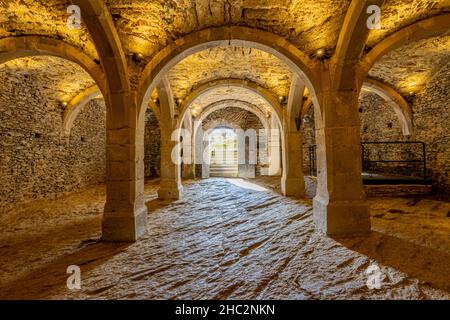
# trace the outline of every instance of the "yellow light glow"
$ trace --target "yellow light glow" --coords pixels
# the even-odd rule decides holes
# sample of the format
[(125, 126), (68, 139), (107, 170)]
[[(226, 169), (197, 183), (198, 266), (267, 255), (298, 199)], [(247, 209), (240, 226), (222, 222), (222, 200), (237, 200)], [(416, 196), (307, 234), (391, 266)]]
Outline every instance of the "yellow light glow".
[(418, 73), (413, 75), (412, 75), (404, 79), (398, 83), (398, 86), (401, 92), (411, 94), (417, 93), (417, 92), (421, 91), (428, 81), (428, 74), (424, 73)]
[(228, 182), (234, 185), (244, 189), (253, 190), (251, 191), (265, 192), (269, 191), (269, 190), (263, 187), (245, 180), (241, 179), (226, 179)]

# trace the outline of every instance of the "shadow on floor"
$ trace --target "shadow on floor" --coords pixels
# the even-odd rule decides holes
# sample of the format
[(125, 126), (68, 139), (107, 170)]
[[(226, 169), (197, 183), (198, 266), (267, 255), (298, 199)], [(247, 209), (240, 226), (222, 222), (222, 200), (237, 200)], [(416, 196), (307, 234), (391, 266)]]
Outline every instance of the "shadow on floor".
[(37, 269), (32, 270), (24, 276), (7, 283), (0, 286), (0, 299), (42, 299), (51, 298), (52, 294), (60, 290), (67, 290), (66, 283), (69, 276), (66, 272), (68, 266), (73, 265), (79, 266), (81, 270), (81, 278), (86, 273), (98, 266), (103, 264), (114, 256), (127, 249), (129, 243), (108, 243), (97, 240), (70, 254), (61, 256), (56, 260), (46, 264)]
[(389, 266), (412, 277), (416, 278), (433, 287), (441, 289), (450, 292), (450, 254), (423, 246), (418, 245), (408, 241), (378, 232), (372, 231), (368, 236), (355, 238), (336, 238), (335, 240), (350, 249), (365, 255), (382, 265)]

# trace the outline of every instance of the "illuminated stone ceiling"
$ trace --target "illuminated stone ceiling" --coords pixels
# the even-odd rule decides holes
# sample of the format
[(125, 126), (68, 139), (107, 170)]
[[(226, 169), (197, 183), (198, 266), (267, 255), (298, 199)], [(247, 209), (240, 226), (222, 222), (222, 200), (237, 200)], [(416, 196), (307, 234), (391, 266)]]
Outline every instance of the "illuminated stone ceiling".
[[(192, 32), (213, 26), (230, 25), (246, 26), (268, 31), (285, 38), (309, 55), (320, 49), (334, 50), (350, 0), (159, 0), (106, 0), (126, 53), (142, 53), (145, 61), (171, 42)], [(197, 86), (211, 80), (229, 77), (252, 80), (276, 95), (286, 96), (289, 91), (291, 73), (281, 61), (264, 52), (236, 47), (222, 47), (201, 52), (189, 57), (173, 68), (168, 77), (176, 97), (184, 98)], [(99, 58), (85, 26), (74, 30), (67, 28), (67, 7), (72, 3), (68, 0), (0, 0), (0, 38), (25, 35), (41, 35), (59, 39), (80, 48), (93, 58)], [(413, 86), (420, 89), (424, 81), (448, 62), (449, 42), (448, 38), (424, 40), (397, 50), (389, 54), (376, 64), (370, 75), (397, 88), (402, 93), (408, 93)], [(423, 19), (450, 11), (450, 0), (385, 0), (382, 9), (382, 30), (374, 30), (370, 32), (367, 46), (372, 47), (387, 36), (401, 28)], [(53, 87), (67, 87), (67, 92), (80, 92), (91, 80), (87, 73), (84, 80), (65, 81), (67, 75), (74, 68), (71, 63), (59, 60), (56, 64), (54, 59), (36, 60), (47, 63), (51, 70), (41, 70), (55, 75)], [(139, 74), (141, 66), (133, 66), (133, 72)], [(66, 99), (67, 94), (60, 94), (60, 99)]]
[(393, 32), (420, 20), (450, 11), (450, 0), (385, 0), (383, 6), (381, 7), (382, 13), (382, 30), (371, 30), (367, 43), (368, 47), (374, 45)]
[(272, 32), (285, 38), (304, 51), (311, 53), (321, 47), (332, 48), (336, 45), (338, 35), (350, 0), (263, 0), (259, 1), (251, 0), (159, 0), (155, 1), (137, 0), (110, 0), (107, 1), (121, 35), (127, 44), (127, 49), (148, 55), (161, 49), (169, 43), (186, 34), (209, 27), (229, 24), (253, 27)]
[(34, 0), (0, 0), (0, 38), (11, 36), (30, 35), (43, 35), (58, 39), (61, 39), (70, 44), (78, 47), (84, 50), (90, 56), (97, 59), (97, 53), (86, 28), (82, 24), (80, 29), (71, 29), (67, 28), (67, 20), (68, 16), (67, 9), (71, 4), (69, 0), (44, 0), (40, 1)]
[(240, 87), (218, 87), (207, 92), (201, 95), (196, 99), (192, 103), (190, 108), (194, 116), (200, 114), (203, 109), (216, 102), (221, 101), (229, 101), (228, 105), (233, 106), (232, 100), (246, 102), (255, 106), (259, 108), (263, 114), (271, 114), (271, 107), (269, 103), (257, 94), (247, 89)]
[[(16, 59), (0, 65), (0, 83), (3, 81), (16, 81), (18, 89), (16, 93), (30, 96), (32, 90), (37, 89), (49, 100), (53, 100), (59, 102), (67, 102), (84, 89), (94, 84), (93, 80), (81, 67), (76, 64), (57, 57), (40, 56), (36, 57), (29, 57)], [(25, 77), (28, 83), (23, 83)]]
[(420, 91), (431, 78), (443, 67), (450, 63), (450, 36), (436, 38), (426, 39), (402, 47), (390, 52), (374, 65), (369, 74), (373, 78), (379, 79), (393, 86), (401, 93), (405, 95), (414, 92)]
[(269, 90), (279, 96), (287, 96), (288, 94), (292, 75), (288, 67), (280, 60), (272, 55), (256, 49), (239, 47), (218, 47), (203, 51), (188, 57), (174, 67), (168, 75), (175, 97), (182, 98), (186, 97), (190, 92), (194, 88), (201, 84), (217, 79), (233, 78), (245, 80), (250, 80)]

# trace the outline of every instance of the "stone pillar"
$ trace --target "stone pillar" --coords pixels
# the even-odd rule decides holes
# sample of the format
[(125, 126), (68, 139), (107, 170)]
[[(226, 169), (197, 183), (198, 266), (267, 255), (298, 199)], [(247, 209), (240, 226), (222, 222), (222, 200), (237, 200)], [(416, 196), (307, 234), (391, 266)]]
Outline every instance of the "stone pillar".
[(297, 131), (293, 132), (284, 133), (283, 168), (283, 173), (281, 181), (281, 190), (283, 195), (297, 197), (304, 195), (305, 188), (302, 164), (303, 160), (302, 147), (302, 137), (301, 132)]
[(241, 129), (236, 130), (238, 147), (238, 177), (248, 179), (254, 179), (256, 175), (256, 170), (257, 158), (258, 154), (257, 149), (258, 138), (256, 132), (248, 130), (244, 132), (245, 131)]
[(203, 130), (201, 121), (194, 121), (193, 129), (192, 146), (193, 162), (194, 160), (193, 166), (193, 170), (195, 178), (209, 178), (209, 165), (205, 164), (204, 153), (205, 147), (206, 149), (208, 145), (208, 141), (204, 141), (205, 136), (205, 132)]
[(194, 163), (195, 151), (195, 143), (194, 138), (192, 116), (189, 110), (185, 115), (183, 121), (182, 133), (183, 137), (183, 155), (182, 160), (183, 158), (182, 171), (182, 175), (183, 179), (191, 179), (195, 177), (195, 167)]
[(317, 194), (314, 200), (314, 219), (318, 229), (332, 236), (341, 236), (362, 234), (370, 231), (370, 217), (363, 190), (361, 167), (360, 122), (358, 112), (358, 92), (347, 90), (349, 91), (334, 92), (329, 89), (320, 95), (321, 106), (315, 109), (317, 153), (318, 175), (318, 183)]
[(210, 162), (211, 162), (209, 146), (209, 141), (207, 140), (203, 140), (203, 136), (202, 139), (200, 143), (201, 148), (200, 146), (199, 152), (200, 150), (200, 156), (202, 160), (201, 169), (201, 178), (204, 179), (208, 179), (210, 176)]
[[(244, 163), (238, 163), (238, 176), (239, 178), (250, 179), (254, 179), (256, 174), (255, 173), (256, 169), (255, 162), (256, 150), (254, 150), (254, 146), (250, 146), (250, 142), (251, 138), (247, 139), (244, 138), (244, 143), (241, 142), (239, 145), (240, 148), (244, 147), (244, 155), (243, 159), (239, 159), (244, 161)], [(256, 144), (256, 141), (251, 143)]]
[(281, 175), (281, 143), (280, 130), (278, 124), (277, 124), (274, 116), (272, 116), (271, 121), (271, 128), (268, 133), (269, 147), (269, 167), (268, 172), (269, 176), (277, 176)]
[(144, 126), (138, 126), (137, 107), (134, 94), (117, 94), (111, 96), (107, 116), (107, 142), (106, 159), (107, 163), (106, 182), (106, 201), (102, 224), (102, 239), (106, 241), (135, 241), (146, 232), (147, 207), (144, 202)]
[[(195, 178), (195, 166), (194, 162), (195, 154), (195, 143), (194, 145), (192, 130), (182, 130), (184, 136), (183, 139), (183, 151), (182, 162), (183, 160), (181, 173), (183, 179), (191, 179)], [(188, 143), (184, 143), (184, 139), (188, 139)]]
[(192, 179), (194, 176), (193, 166), (191, 164), (187, 164), (183, 163), (182, 166), (182, 175), (183, 179)]
[(304, 195), (305, 187), (303, 172), (302, 134), (297, 120), (302, 108), (305, 85), (302, 79), (295, 74), (292, 79), (287, 106), (283, 108), (282, 131), (282, 136), (283, 154), (282, 158), (283, 164), (283, 172), (281, 182), (281, 190), (283, 195), (297, 197)]
[[(171, 135), (178, 129), (177, 120), (178, 116), (174, 100), (174, 96), (170, 87), (170, 83), (166, 76), (161, 81), (157, 86), (160, 106), (160, 151), (161, 155), (160, 162), (160, 187), (158, 191), (158, 197), (162, 200), (176, 200), (180, 199), (182, 194), (181, 173), (181, 142), (182, 136), (178, 130), (177, 137)], [(176, 137), (176, 141), (171, 139)]]
[(171, 139), (172, 131), (169, 129), (173, 126), (164, 127), (164, 125), (161, 125), (161, 144), (160, 148), (161, 156), (161, 165), (160, 188), (158, 191), (158, 195), (159, 199), (166, 200), (176, 200), (180, 199), (182, 195), (181, 172), (181, 165), (176, 163), (172, 157), (172, 152), (177, 146), (178, 142)]

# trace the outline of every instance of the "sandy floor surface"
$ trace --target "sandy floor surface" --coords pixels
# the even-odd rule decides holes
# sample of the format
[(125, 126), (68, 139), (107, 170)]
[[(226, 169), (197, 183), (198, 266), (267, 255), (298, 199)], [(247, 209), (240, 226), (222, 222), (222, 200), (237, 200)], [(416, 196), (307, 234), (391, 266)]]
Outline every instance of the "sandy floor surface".
[[(98, 186), (54, 200), (40, 200), (0, 211), (0, 299), (295, 299), (450, 299), (450, 203), (426, 197), (404, 198), (370, 198), (373, 231), (369, 236), (344, 239), (331, 239), (314, 231), (310, 198), (313, 194), (313, 184), (308, 180), (308, 198), (298, 200), (282, 197), (275, 191), (280, 187), (277, 180), (266, 178), (257, 180), (258, 185), (240, 180), (214, 179), (186, 182), (183, 199), (172, 203), (156, 200), (157, 182), (146, 184), (146, 192), (149, 210), (147, 235), (134, 244), (101, 242), (101, 219), (105, 195), (104, 186)], [(82, 290), (72, 291), (66, 287), (68, 265), (77, 265), (81, 268)], [(380, 289), (369, 289), (366, 282), (374, 274), (366, 274), (367, 269), (376, 262), (383, 280)]]

